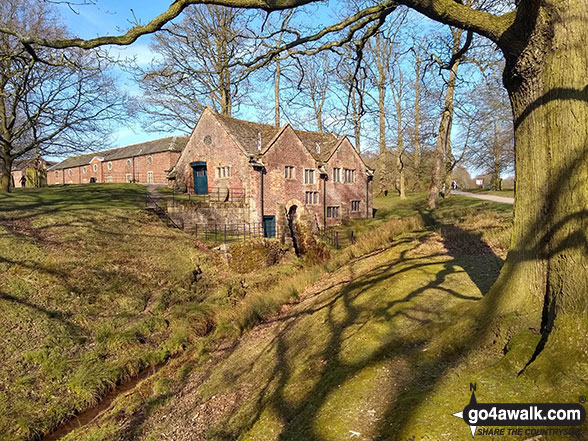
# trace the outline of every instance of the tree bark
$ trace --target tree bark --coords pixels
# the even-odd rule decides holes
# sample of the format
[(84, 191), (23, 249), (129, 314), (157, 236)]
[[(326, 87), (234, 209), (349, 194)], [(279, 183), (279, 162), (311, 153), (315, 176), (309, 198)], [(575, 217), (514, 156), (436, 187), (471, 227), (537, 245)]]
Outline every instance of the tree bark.
[(502, 271), (490, 294), (492, 302), (502, 311), (534, 311), (542, 317), (542, 333), (545, 341), (554, 325), (556, 316), (562, 312), (576, 313), (579, 319), (585, 320), (588, 309), (588, 236), (588, 89), (585, 84), (588, 70), (588, 33), (585, 25), (588, 21), (588, 13), (583, 1), (560, 1), (552, 0), (520, 13), (533, 26), (529, 29), (518, 28), (526, 33), (526, 45), (517, 49), (515, 45), (504, 50), (507, 62), (504, 78), (513, 108), (516, 152), (515, 170), (517, 186), (514, 209), (514, 220), (511, 248)]
[(10, 155), (5, 154), (2, 151), (2, 165), (0, 183), (0, 192), (9, 192), (11, 188), (11, 173), (12, 169), (13, 159)]
[[(452, 153), (452, 149), (450, 136), (447, 136), (446, 142), (445, 157), (445, 177), (444, 199), (449, 198), (451, 194), (453, 178), (454, 158)], [(448, 132), (452, 131), (451, 130), (451, 122)]]

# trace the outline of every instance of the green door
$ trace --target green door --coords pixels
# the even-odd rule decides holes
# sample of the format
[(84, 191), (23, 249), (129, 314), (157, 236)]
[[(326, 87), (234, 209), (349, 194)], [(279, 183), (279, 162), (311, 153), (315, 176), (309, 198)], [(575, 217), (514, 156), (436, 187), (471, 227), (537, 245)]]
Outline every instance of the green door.
[(267, 238), (275, 238), (275, 216), (264, 216), (263, 219), (263, 227), (264, 237)]
[(189, 163), (193, 170), (194, 194), (208, 194), (207, 169), (206, 162), (200, 161), (196, 161), (196, 162)]

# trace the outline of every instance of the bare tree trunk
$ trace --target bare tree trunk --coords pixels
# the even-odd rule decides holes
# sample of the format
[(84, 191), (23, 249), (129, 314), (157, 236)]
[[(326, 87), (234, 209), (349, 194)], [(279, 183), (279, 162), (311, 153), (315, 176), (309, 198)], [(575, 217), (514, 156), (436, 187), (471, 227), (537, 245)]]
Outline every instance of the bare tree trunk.
[(5, 154), (3, 151), (1, 156), (2, 160), (2, 163), (0, 183), (0, 192), (9, 192), (11, 188), (11, 181), (12, 175), (11, 175), (13, 160), (12, 156)]
[(452, 121), (451, 119), (446, 141), (445, 158), (445, 187), (443, 196), (445, 200), (450, 197), (452, 188), (453, 178), (453, 170), (455, 163), (452, 151), (451, 139), (450, 134), (452, 125)]
[(378, 103), (379, 125), (379, 153), (382, 154), (386, 151), (386, 133), (385, 135), (386, 127), (386, 121), (385, 98), (385, 89), (383, 84), (379, 82), (378, 87)]
[(399, 179), (399, 184), (398, 188), (399, 194), (400, 199), (406, 199), (405, 182), (405, 175), (404, 164), (402, 158), (404, 148), (403, 144), (402, 121), (402, 105), (401, 101), (400, 96), (395, 96), (395, 100), (397, 116), (397, 154), (396, 161)]
[[(356, 92), (352, 88), (351, 92), (352, 104), (353, 120), (354, 132), (356, 148), (357, 152), (361, 152), (360, 136), (361, 134), (361, 119), (360, 114), (361, 102), (358, 103), (358, 99), (356, 96)], [(362, 97), (359, 97), (360, 102)]]
[(279, 107), (280, 99), (280, 85), (281, 67), (279, 57), (276, 61), (275, 88), (274, 86), (275, 102), (275, 126), (280, 128), (280, 105)]
[(436, 208), (442, 180), (442, 171), (444, 155), (450, 135), (451, 122), (453, 115), (453, 100), (457, 76), (457, 72), (460, 62), (456, 61), (451, 68), (445, 98), (444, 107), (441, 116), (441, 120), (437, 137), (435, 155), (432, 179), (428, 200), (428, 206), (431, 210)]
[(415, 54), (415, 110), (414, 133), (414, 150), (413, 154), (414, 160), (415, 175), (418, 176), (418, 171), (420, 167), (420, 85), (421, 65), (422, 61), (420, 51)]

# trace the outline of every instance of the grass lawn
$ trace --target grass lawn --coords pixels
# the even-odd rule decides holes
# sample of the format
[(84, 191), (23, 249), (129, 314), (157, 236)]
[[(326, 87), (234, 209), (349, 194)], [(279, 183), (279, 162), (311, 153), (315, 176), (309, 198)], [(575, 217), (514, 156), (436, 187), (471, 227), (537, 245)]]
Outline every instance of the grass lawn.
[(0, 196), (0, 353), (4, 354), (0, 367), (0, 440), (26, 440), (47, 432), (71, 415), (92, 405), (117, 384), (145, 369), (162, 363), (213, 330), (218, 334), (239, 332), (238, 326), (256, 322), (251, 317), (275, 306), (270, 301), (242, 308), (241, 314), (230, 309), (251, 290), (275, 284), (277, 278), (294, 274), (297, 266), (287, 264), (247, 275), (236, 274), (230, 271), (220, 253), (213, 252), (184, 232), (168, 228), (153, 214), (145, 210), (145, 187), (137, 185), (90, 184), (19, 190)]
[[(582, 376), (588, 368), (578, 363), (560, 364), (539, 374), (532, 368), (518, 376), (538, 338), (534, 330), (525, 329), (516, 335), (506, 335), (501, 328), (480, 324), (480, 307), (484, 294), (496, 278), (506, 252), (512, 216), (512, 206), (452, 196), (435, 214), (423, 209), (423, 195), (414, 195), (404, 202), (396, 198), (377, 199), (379, 217), (366, 222), (356, 244), (334, 253), (319, 279), (300, 295), (300, 301), (289, 305), (239, 339), (236, 345), (224, 345), (209, 355), (179, 359), (139, 385), (135, 393), (119, 397), (97, 423), (71, 433), (66, 440), (210, 440), (295, 441), (318, 440), (412, 440), (451, 441), (472, 439), (467, 425), (450, 414), (461, 411), (470, 398), (469, 383), (477, 383), (480, 402), (575, 401), (587, 385)], [(576, 352), (587, 342), (583, 338), (566, 357), (582, 360)], [(529, 439), (525, 435), (503, 439)], [(409, 232), (406, 227), (417, 227), (417, 231)], [(566, 374), (554, 374), (559, 368)]]

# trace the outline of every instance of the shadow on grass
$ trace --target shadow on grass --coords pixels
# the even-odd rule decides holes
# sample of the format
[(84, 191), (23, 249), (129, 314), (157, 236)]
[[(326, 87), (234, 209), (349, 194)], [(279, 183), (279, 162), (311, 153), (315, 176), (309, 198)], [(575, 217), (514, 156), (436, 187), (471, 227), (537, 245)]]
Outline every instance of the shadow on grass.
[[(281, 330), (263, 350), (262, 355), (274, 351), (272, 372), (256, 396), (256, 414), (249, 420), (253, 422), (259, 421), (266, 407), (270, 405), (284, 425), (278, 440), (320, 440), (324, 438), (317, 430), (317, 420), (328, 399), (342, 385), (356, 376), (365, 369), (396, 358), (403, 358), (410, 367), (410, 374), (399, 377), (393, 381), (399, 384), (398, 390), (406, 390), (395, 397), (391, 397), (388, 418), (402, 422), (407, 408), (419, 402), (427, 391), (433, 387), (444, 372), (460, 358), (462, 348), (433, 359), (423, 352), (424, 348), (435, 340), (435, 335), (423, 336), (421, 332), (412, 335), (395, 328), (394, 324), (397, 319), (407, 320), (417, 327), (438, 320), (446, 311), (437, 311), (434, 304), (427, 304), (431, 295), (452, 298), (456, 301), (477, 302), (482, 297), (464, 295), (444, 285), (449, 276), (464, 271), (455, 259), (444, 261), (439, 254), (432, 256), (410, 257), (407, 248), (394, 260), (370, 269), (367, 273), (351, 277), (344, 286), (333, 285), (327, 289), (334, 289), (333, 294), (321, 293), (328, 298), (303, 310), (280, 317), (275, 321), (283, 321)], [(297, 349), (289, 339), (288, 333), (299, 323), (298, 318), (319, 313), (325, 314), (324, 325), (328, 327), (328, 339), (322, 352), (315, 357), (324, 360), (324, 366), (318, 374), (313, 387), (296, 400), (289, 398), (287, 390), (294, 381)], [(360, 297), (376, 286), (383, 286), (387, 281), (411, 271), (422, 271), (434, 266), (441, 267), (427, 283), (413, 289), (407, 294), (386, 302), (376, 302), (377, 307), (362, 301)], [(356, 361), (345, 361), (343, 354), (345, 342), (361, 331), (367, 323), (373, 322), (390, 323), (390, 335), (372, 352)], [(240, 374), (248, 371), (260, 360), (256, 359), (226, 380), (238, 384)], [(239, 434), (229, 430), (215, 432), (216, 439), (233, 440)], [(389, 422), (381, 428), (383, 439), (396, 439)], [(236, 431), (246, 431), (247, 426)], [(469, 337), (474, 342), (474, 334)]]

